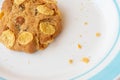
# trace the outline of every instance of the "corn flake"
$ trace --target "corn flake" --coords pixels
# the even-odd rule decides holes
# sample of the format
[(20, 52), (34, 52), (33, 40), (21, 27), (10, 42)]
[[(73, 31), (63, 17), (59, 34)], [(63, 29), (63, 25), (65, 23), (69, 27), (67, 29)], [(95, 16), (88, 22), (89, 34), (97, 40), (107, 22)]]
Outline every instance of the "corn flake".
[(20, 43), (22, 45), (26, 45), (32, 41), (33, 40), (33, 36), (32, 33), (28, 32), (24, 32), (20, 33), (20, 35), (18, 37), (18, 43)]
[(2, 33), (0, 37), (0, 40), (6, 47), (11, 48), (14, 44), (15, 40), (15, 36), (13, 32), (9, 30), (7, 30), (3, 32)]
[(53, 10), (49, 8), (44, 5), (39, 5), (37, 8), (38, 12), (45, 15), (53, 15), (54, 14), (54, 10)]
[(14, 3), (18, 5), (22, 4), (25, 0), (14, 0)]
[(40, 31), (45, 34), (49, 35), (53, 35), (55, 32), (55, 27), (48, 22), (44, 22), (40, 23), (40, 24), (39, 28), (40, 26)]

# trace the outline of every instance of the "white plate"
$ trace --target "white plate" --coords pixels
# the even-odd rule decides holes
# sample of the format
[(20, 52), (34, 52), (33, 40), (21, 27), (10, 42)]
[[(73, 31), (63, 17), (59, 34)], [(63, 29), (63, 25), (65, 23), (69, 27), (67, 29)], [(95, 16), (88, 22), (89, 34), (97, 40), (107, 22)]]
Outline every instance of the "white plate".
[[(89, 79), (89, 78), (97, 73), (105, 67), (116, 55), (119, 50), (120, 44), (119, 36), (120, 32), (118, 9), (118, 5), (115, 2), (115, 0), (58, 0), (58, 4), (61, 11), (63, 15), (63, 19), (64, 27), (63, 31), (57, 38), (46, 50), (37, 52), (36, 54), (28, 54), (17, 52), (11, 51), (7, 49), (1, 44), (0, 45), (0, 50), (1, 48), (0, 55), (0, 76), (6, 79), (11, 80), (62, 80), (75, 79), (84, 80)], [(88, 64), (86, 64), (80, 60), (84, 57), (89, 57), (90, 61)], [(74, 62), (73, 64), (69, 64), (68, 60), (73, 58)], [(77, 48), (78, 44), (82, 44), (82, 49)], [(100, 37), (96, 37), (96, 33), (100, 33), (101, 35)], [(87, 24), (89, 25), (85, 25), (85, 22), (89, 23)], [(1, 5), (3, 0), (2, 0), (0, 1)], [(82, 35), (82, 37), (79, 36)]]

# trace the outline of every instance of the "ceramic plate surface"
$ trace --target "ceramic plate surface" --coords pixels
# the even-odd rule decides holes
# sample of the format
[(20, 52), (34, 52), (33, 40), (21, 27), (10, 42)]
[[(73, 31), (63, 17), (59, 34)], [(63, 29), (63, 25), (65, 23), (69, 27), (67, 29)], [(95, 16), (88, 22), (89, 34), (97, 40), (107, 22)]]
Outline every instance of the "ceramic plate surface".
[[(7, 49), (1, 44), (0, 45), (0, 76), (1, 80), (90, 80), (99, 80), (101, 77), (101, 80), (109, 80), (118, 79), (118, 78), (120, 71), (118, 67), (120, 63), (120, 57), (116, 59), (116, 55), (118, 57), (120, 53), (120, 17), (119, 0), (66, 0), (58, 0), (58, 5), (62, 13), (63, 17), (63, 27), (64, 27), (62, 32), (56, 39), (47, 49), (43, 51), (39, 51), (34, 54), (28, 54), (17, 52), (12, 51)], [(112, 77), (108, 76), (109, 78), (110, 79), (104, 78), (102, 77), (107, 74), (109, 73), (113, 74), (111, 75), (116, 74)], [(90, 62), (86, 63), (81, 60), (84, 58), (88, 58)], [(117, 69), (115, 70), (111, 69), (107, 70), (107, 69), (112, 66)], [(72, 59), (74, 63), (70, 64), (68, 61)], [(3, 0), (0, 0), (0, 5), (2, 5)], [(78, 48), (78, 44), (80, 44), (81, 48)], [(102, 74), (103, 76), (99, 76), (99, 74)], [(118, 60), (119, 64), (116, 63)]]

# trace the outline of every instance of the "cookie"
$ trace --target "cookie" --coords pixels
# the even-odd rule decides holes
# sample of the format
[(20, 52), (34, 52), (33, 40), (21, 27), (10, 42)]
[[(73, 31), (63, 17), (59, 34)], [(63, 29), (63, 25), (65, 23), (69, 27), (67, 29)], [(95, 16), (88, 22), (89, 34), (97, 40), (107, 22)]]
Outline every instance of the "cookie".
[(33, 53), (39, 50), (43, 50), (47, 48), (49, 44), (53, 42), (55, 38), (59, 35), (62, 29), (61, 16), (60, 12), (57, 6), (57, 4), (55, 0), (4, 0), (2, 7), (2, 9), (0, 13), (0, 42), (2, 43), (8, 48), (12, 50), (20, 51), (28, 53)]

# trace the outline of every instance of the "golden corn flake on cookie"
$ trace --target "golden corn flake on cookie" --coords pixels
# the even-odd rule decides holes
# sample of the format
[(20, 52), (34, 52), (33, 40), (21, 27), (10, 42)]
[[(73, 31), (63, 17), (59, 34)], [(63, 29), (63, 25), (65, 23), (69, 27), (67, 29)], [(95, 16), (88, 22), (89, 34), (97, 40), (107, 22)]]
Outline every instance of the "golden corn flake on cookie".
[(19, 51), (30, 53), (33, 53), (38, 50), (42, 50), (46, 48), (47, 48), (48, 45), (53, 42), (55, 38), (59, 35), (62, 29), (61, 20), (61, 15), (59, 10), (57, 6), (57, 2), (54, 0), (4, 0), (1, 11), (0, 12), (0, 42), (4, 44), (7, 48), (14, 50)]

